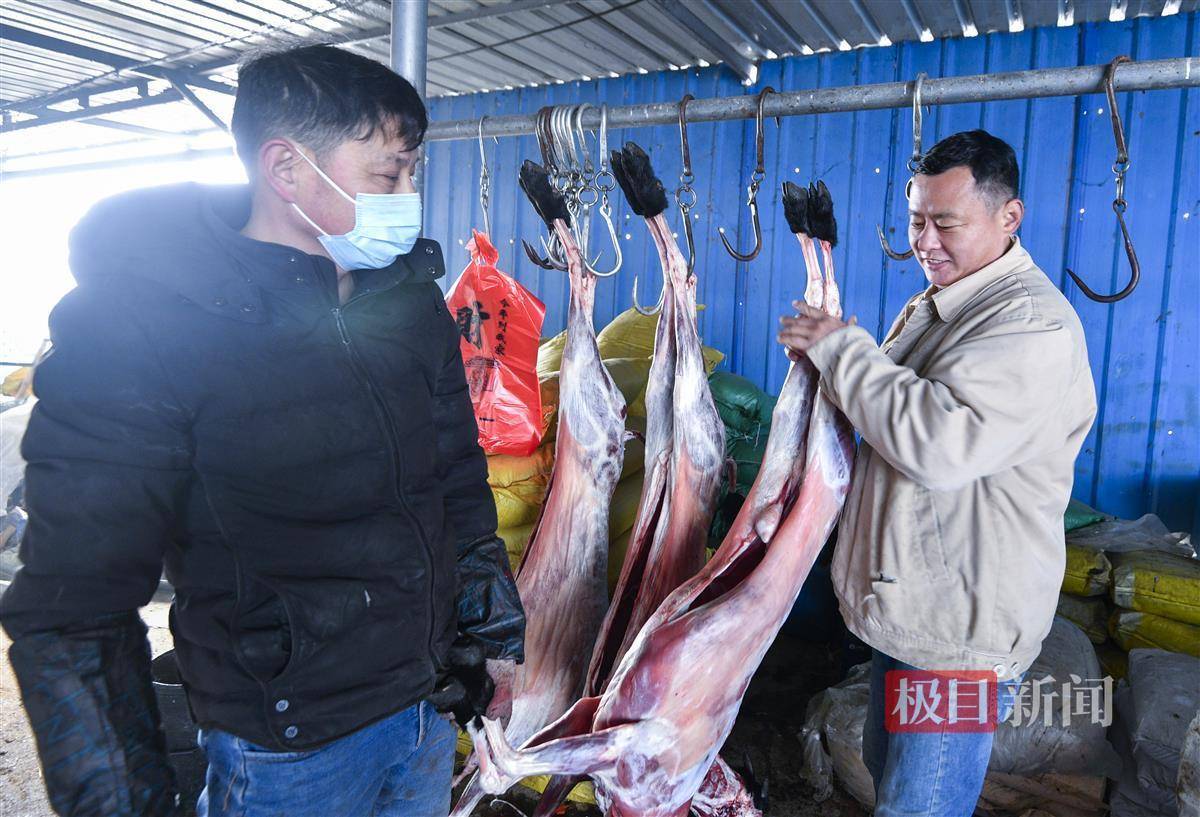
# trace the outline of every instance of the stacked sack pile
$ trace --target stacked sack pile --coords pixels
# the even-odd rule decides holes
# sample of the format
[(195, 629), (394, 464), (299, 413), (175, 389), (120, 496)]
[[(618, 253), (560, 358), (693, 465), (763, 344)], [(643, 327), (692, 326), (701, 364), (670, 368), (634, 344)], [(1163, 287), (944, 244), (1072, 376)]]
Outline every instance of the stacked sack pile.
[(1200, 659), (1188, 655), (1156, 649), (1135, 648), (1129, 653), (1128, 674), (1115, 693), (1116, 718), (1110, 732), (1114, 746), (1124, 759), (1123, 768), (1109, 792), (1110, 817), (1196, 817), (1200, 811)]
[(1116, 678), (1125, 677), (1128, 651), (1135, 648), (1158, 648), (1200, 657), (1200, 560), (1196, 559), (1187, 534), (1169, 533), (1165, 525), (1153, 514), (1134, 520), (1109, 519), (1073, 499), (1064, 518), (1067, 531), (1066, 565), (1058, 613), (1079, 625), (1094, 643), (1104, 671)]
[[(653, 351), (658, 316), (644, 316), (632, 308), (620, 314), (598, 333), (597, 341), (602, 361), (625, 399), (627, 408), (626, 429), (632, 434), (626, 443), (622, 474), (613, 494), (610, 509), (610, 548), (609, 577), (610, 593), (617, 581), (640, 499), (644, 472), (645, 393)], [(496, 503), (500, 536), (504, 539), (514, 571), (518, 567), (545, 498), (553, 465), (557, 423), (559, 376), (566, 337), (565, 332), (542, 342), (539, 350), (537, 368), (541, 394), (544, 433), (540, 447), (528, 457), (498, 455), (488, 456), (489, 480)], [(703, 352), (706, 368), (709, 373), (724, 359), (723, 353), (705, 346)]]

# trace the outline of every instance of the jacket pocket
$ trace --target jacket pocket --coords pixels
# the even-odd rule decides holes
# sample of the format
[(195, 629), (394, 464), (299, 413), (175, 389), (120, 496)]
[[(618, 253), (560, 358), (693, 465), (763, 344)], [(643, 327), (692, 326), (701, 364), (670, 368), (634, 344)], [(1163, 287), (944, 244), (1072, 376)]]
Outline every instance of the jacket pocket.
[(341, 579), (307, 579), (275, 583), (255, 582), (256, 588), (269, 594), (259, 607), (238, 617), (236, 629), (240, 650), (249, 672), (262, 683), (277, 681), (289, 675), (315, 653), (339, 641), (343, 635), (364, 623), (373, 599), (364, 582)]
[(943, 528), (933, 493), (928, 489), (913, 482), (911, 486), (913, 492), (910, 498), (910, 523), (913, 534), (907, 553), (901, 556), (906, 561), (911, 560), (912, 566), (931, 580), (938, 581), (949, 578), (949, 572), (943, 540)]

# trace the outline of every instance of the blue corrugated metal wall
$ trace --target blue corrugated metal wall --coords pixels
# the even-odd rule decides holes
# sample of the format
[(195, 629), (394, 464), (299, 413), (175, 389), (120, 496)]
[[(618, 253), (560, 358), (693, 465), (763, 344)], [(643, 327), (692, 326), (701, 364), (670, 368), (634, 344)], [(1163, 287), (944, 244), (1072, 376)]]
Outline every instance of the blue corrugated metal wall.
[[(960, 130), (982, 127), (1012, 143), (1017, 152), (1028, 211), (1021, 237), (1037, 262), (1066, 289), (1085, 325), (1102, 411), (1077, 463), (1075, 496), (1110, 512), (1128, 517), (1154, 510), (1173, 528), (1200, 529), (1200, 386), (1197, 375), (1200, 310), (1200, 90), (1126, 93), (1120, 96), (1133, 162), (1128, 181), (1129, 220), (1144, 274), (1135, 295), (1113, 307), (1084, 300), (1061, 270), (1068, 265), (1099, 290), (1119, 289), (1128, 272), (1111, 212), (1113, 141), (1104, 95), (936, 107), (926, 119), (925, 145)], [(767, 174), (761, 196), (765, 249), (751, 264), (735, 263), (721, 248), (716, 229), (723, 225), (742, 247), (752, 243), (743, 190), (753, 163), (754, 122), (696, 123), (689, 130), (700, 201), (696, 223), (704, 341), (729, 355), (725, 365), (773, 392), (781, 385), (787, 362), (774, 341), (778, 317), (803, 290), (802, 261), (780, 211), (778, 188), (782, 180), (824, 179), (835, 197), (841, 240), (834, 253), (846, 308), (878, 336), (924, 280), (916, 261), (889, 262), (879, 250), (873, 229), (881, 220), (899, 247), (906, 236), (903, 194), (911, 145), (910, 114), (900, 110), (794, 117), (767, 124)], [(1122, 52), (1140, 60), (1195, 55), (1200, 47), (1200, 14), (1033, 31), (778, 60), (763, 65), (758, 87), (744, 88), (723, 68), (668, 72), (436, 100), (432, 116), (447, 120), (533, 111), (546, 104), (622, 104), (753, 93), (766, 84), (784, 90), (910, 80), (923, 70), (933, 77), (1103, 63)], [(535, 238), (540, 223), (514, 181), (521, 160), (539, 156), (532, 136), (487, 144), (493, 176), (492, 222), (503, 266), (547, 302), (546, 335), (562, 330), (566, 306), (566, 276), (535, 268), (520, 252), (520, 238)], [(474, 140), (429, 145), (427, 234), (443, 243), (452, 272), (468, 260), (462, 245), (482, 222), (477, 201), (478, 149)], [(644, 226), (621, 202), (617, 207), (626, 259), (621, 273), (600, 285), (595, 315), (598, 327), (629, 305), (633, 275), (640, 272), (647, 301), (659, 288), (658, 260)], [(679, 171), (678, 135), (673, 126), (612, 131), (610, 141), (634, 140), (646, 148), (669, 189)]]

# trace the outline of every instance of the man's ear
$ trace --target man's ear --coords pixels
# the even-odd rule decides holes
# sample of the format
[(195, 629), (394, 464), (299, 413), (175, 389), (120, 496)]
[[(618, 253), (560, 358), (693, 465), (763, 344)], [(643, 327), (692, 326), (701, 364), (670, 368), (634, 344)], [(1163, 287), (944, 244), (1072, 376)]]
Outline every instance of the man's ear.
[(1002, 227), (1007, 234), (1014, 235), (1017, 231), (1024, 217), (1024, 205), (1022, 200), (1018, 198), (1014, 198), (1009, 200), (1002, 206), (1000, 215)]
[(298, 166), (303, 163), (302, 157), (298, 155), (297, 149), (285, 139), (273, 139), (263, 143), (258, 152), (258, 168), (260, 177), (286, 202), (291, 203), (296, 200), (299, 180), (298, 175)]

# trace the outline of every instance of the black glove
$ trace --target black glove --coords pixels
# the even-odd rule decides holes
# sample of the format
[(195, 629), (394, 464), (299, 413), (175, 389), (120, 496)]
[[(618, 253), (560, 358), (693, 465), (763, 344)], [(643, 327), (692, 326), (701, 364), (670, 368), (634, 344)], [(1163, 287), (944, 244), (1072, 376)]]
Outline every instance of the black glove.
[(460, 549), (457, 559), (458, 591), (457, 595), (458, 633), (471, 637), (481, 645), (487, 658), (516, 660), (519, 664), (524, 658), (525, 617), (503, 540), (493, 534), (473, 541)]
[(145, 626), (135, 613), (102, 616), (88, 624), (67, 629), (20, 634), (14, 641), (9, 656), (36, 739), (49, 799), (57, 815), (102, 815), (114, 817), (165, 817), (176, 814), (176, 783), (171, 769), (151, 681), (150, 658)]
[(470, 637), (459, 636), (450, 648), (447, 658), (448, 666), (439, 677), (434, 691), (427, 699), (439, 713), (451, 713), (460, 727), (465, 730), (468, 723), (485, 713), (495, 691), (494, 683), (486, 671), (486, 658), (483, 646)]

